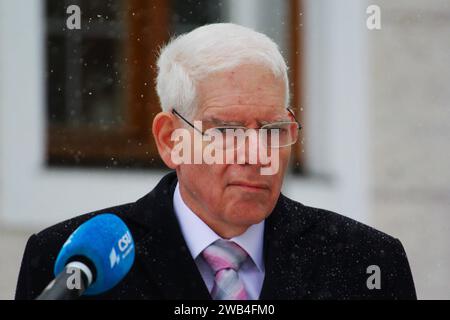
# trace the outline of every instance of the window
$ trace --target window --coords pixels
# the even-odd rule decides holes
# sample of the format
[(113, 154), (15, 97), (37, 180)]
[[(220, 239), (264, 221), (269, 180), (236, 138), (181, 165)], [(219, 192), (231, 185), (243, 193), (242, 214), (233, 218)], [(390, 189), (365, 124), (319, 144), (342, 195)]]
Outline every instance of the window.
[[(157, 167), (163, 165), (157, 155), (151, 134), (152, 116), (159, 111), (158, 100), (153, 88), (155, 74), (155, 63), (157, 48), (168, 39), (167, 1), (146, 1), (142, 0), (122, 1), (109, 1), (91, 0), (73, 1), (47, 0), (46, 6), (47, 24), (47, 73), (48, 165), (61, 165), (131, 167)], [(66, 30), (66, 8), (70, 3), (80, 5), (82, 13), (81, 30)]]
[[(47, 40), (46, 46), (47, 68), (47, 164), (51, 166), (88, 166), (126, 168), (157, 168), (163, 166), (156, 149), (151, 132), (151, 126), (154, 115), (160, 110), (159, 103), (154, 87), (156, 72), (157, 49), (173, 35), (187, 32), (200, 25), (222, 21), (226, 1), (196, 0), (109, 0), (46, 0)], [(81, 8), (81, 30), (66, 30), (67, 7), (74, 4)], [(298, 90), (298, 78), (291, 90)], [(293, 163), (298, 163), (296, 150)], [(297, 70), (298, 66), (293, 66), (291, 60), (291, 69)]]

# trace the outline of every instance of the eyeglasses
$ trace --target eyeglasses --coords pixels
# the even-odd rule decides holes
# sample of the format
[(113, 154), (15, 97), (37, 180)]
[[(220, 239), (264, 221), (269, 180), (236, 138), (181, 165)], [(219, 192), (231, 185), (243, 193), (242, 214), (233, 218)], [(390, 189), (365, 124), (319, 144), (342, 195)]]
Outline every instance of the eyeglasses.
[(177, 116), (203, 136), (213, 137), (212, 143), (214, 143), (216, 148), (220, 148), (227, 150), (239, 148), (246, 139), (240, 139), (240, 137), (251, 137), (253, 132), (258, 131), (261, 145), (267, 148), (280, 148), (289, 146), (295, 144), (298, 139), (299, 131), (303, 128), (297, 120), (293, 112), (290, 108), (286, 108), (295, 121), (280, 121), (266, 124), (256, 129), (249, 128), (241, 126), (213, 126), (203, 131), (198, 128), (174, 109), (172, 109), (172, 113)]

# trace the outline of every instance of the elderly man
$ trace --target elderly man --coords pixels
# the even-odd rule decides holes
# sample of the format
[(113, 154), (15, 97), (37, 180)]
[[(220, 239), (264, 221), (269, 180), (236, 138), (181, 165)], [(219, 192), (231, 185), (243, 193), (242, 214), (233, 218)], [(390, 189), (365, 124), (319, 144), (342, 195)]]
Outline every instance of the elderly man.
[[(112, 299), (302, 299), (414, 299), (416, 295), (406, 255), (399, 240), (336, 213), (306, 206), (287, 198), (280, 193), (292, 146), (298, 139), (299, 124), (288, 107), (289, 91), (286, 65), (275, 43), (263, 34), (234, 24), (210, 24), (196, 29), (171, 41), (161, 52), (158, 62), (157, 90), (163, 111), (156, 116), (153, 123), (153, 133), (161, 158), (174, 172), (166, 175), (152, 191), (138, 201), (98, 211), (66, 221), (32, 236), (27, 243), (17, 286), (16, 299), (35, 298), (51, 280), (55, 258), (65, 240), (80, 224), (101, 213), (116, 213), (128, 225), (136, 243), (136, 260), (127, 277), (109, 292), (91, 298)], [(209, 148), (214, 161), (205, 159), (205, 148)], [(175, 136), (180, 130), (185, 133), (183, 143)], [(245, 133), (240, 145), (238, 132)], [(248, 132), (258, 132), (254, 140)]]

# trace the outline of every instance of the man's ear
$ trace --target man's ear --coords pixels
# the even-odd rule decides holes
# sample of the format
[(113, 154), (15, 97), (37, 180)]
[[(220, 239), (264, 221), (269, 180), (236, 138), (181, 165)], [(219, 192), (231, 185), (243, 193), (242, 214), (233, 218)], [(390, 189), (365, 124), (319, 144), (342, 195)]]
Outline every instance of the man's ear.
[(164, 162), (168, 167), (172, 169), (176, 169), (177, 165), (172, 161), (171, 156), (171, 151), (174, 146), (174, 142), (171, 140), (172, 132), (176, 129), (174, 116), (170, 113), (166, 112), (159, 112), (155, 117), (153, 121), (152, 127), (152, 131), (158, 150), (160, 156)]

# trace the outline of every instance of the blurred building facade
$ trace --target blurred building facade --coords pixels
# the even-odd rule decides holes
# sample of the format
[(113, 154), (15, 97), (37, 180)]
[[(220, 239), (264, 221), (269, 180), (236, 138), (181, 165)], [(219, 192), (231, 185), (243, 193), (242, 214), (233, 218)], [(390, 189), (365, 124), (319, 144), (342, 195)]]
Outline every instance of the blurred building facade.
[[(295, 40), (302, 44), (296, 55), (302, 58), (290, 76), (297, 79), (298, 111), (304, 126), (303, 142), (300, 146), (303, 174), (288, 173), (283, 192), (292, 198), (305, 204), (329, 209), (351, 217), (400, 238), (407, 252), (415, 280), (419, 298), (450, 298), (450, 229), (450, 168), (448, 164), (450, 133), (450, 91), (445, 89), (450, 79), (450, 44), (447, 40), (450, 21), (450, 5), (444, 0), (358, 1), (329, 1), (305, 0), (294, 3), (299, 12), (291, 12), (293, 1), (247, 0), (217, 1), (220, 10), (215, 19), (242, 24), (266, 33), (278, 43), (284, 54), (292, 52), (293, 40), (289, 27), (293, 18), (300, 28)], [(113, 166), (55, 166), (48, 162), (48, 117), (47, 20), (45, 2), (26, 0), (0, 0), (0, 249), (7, 257), (0, 262), (0, 298), (12, 298), (21, 257), (26, 239), (30, 234), (55, 223), (89, 211), (136, 200), (151, 190), (166, 170), (162, 169), (118, 169)], [(381, 8), (381, 30), (368, 30), (366, 8), (373, 3)], [(179, 32), (189, 30), (189, 25), (179, 25)]]
[(371, 216), (375, 226), (389, 233), (397, 235), (402, 241), (408, 253), (419, 297), (434, 299), (450, 298), (450, 225), (450, 92), (447, 87), (450, 79), (450, 41), (450, 2), (441, 0), (423, 1), (375, 1), (383, 10), (383, 23), (382, 32), (371, 33), (369, 37), (370, 77), (369, 91), (371, 131), (371, 173), (373, 177), (370, 190), (373, 197)]

